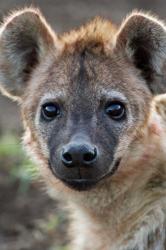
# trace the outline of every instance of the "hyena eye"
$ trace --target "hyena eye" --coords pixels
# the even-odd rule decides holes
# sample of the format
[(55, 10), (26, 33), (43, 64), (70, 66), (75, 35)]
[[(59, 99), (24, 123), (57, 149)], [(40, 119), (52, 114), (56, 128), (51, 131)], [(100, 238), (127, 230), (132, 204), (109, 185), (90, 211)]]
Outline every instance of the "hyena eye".
[(45, 120), (46, 120), (50, 121), (54, 119), (54, 118), (60, 114), (60, 108), (58, 104), (52, 103), (47, 103), (43, 105), (42, 108), (42, 112), (41, 110), (42, 116)]
[(121, 119), (125, 118), (125, 113), (126, 115), (125, 108), (124, 104), (118, 101), (112, 101), (114, 102), (110, 102), (106, 105), (105, 110), (106, 113), (111, 119), (116, 120), (123, 120)]

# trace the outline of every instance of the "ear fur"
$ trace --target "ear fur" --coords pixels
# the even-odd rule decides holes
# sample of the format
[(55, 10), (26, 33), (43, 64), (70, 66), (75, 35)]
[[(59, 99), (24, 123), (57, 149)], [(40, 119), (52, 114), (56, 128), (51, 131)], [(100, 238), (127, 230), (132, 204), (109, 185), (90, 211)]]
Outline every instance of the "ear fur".
[(163, 79), (164, 68), (166, 59), (166, 28), (163, 22), (152, 16), (148, 14), (145, 14), (141, 12), (134, 12), (126, 18), (126, 19), (122, 24), (117, 35), (116, 42), (116, 49), (120, 50), (125, 52), (128, 58), (131, 59), (135, 66), (140, 70), (143, 77), (147, 82), (150, 89), (154, 94), (166, 92), (166, 84)]
[(8, 95), (12, 97), (17, 99), (21, 98), (24, 90), (33, 70), (37, 66), (40, 61), (50, 50), (54, 48), (56, 38), (55, 34), (47, 23), (38, 9), (31, 8), (27, 8), (20, 11), (16, 11), (6, 18), (0, 29), (0, 86), (3, 92)]
[(153, 109), (155, 112), (156, 113), (159, 115), (162, 120), (162, 124), (163, 124), (165, 129), (166, 129), (166, 125), (165, 127), (166, 121), (166, 94), (160, 94), (162, 95), (158, 95), (154, 98), (153, 99), (152, 105)]

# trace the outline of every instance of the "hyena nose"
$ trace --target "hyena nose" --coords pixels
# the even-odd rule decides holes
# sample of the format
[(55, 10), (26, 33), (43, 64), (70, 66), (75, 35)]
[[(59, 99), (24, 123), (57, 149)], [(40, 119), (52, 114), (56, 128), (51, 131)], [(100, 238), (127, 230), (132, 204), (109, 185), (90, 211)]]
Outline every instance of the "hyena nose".
[(96, 161), (97, 157), (97, 151), (96, 147), (93, 146), (88, 144), (80, 144), (68, 143), (63, 149), (61, 159), (63, 164), (67, 167), (76, 167), (78, 166), (83, 167), (90, 166)]

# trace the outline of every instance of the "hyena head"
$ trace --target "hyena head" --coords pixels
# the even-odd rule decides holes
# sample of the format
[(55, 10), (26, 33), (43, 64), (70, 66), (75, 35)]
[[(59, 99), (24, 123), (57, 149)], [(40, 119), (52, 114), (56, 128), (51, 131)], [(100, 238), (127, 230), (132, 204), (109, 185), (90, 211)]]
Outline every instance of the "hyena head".
[(98, 18), (77, 30), (57, 37), (38, 10), (28, 8), (14, 13), (6, 19), (1, 27), (0, 40), (0, 80), (2, 92), (20, 102), (26, 133), (26, 143), (44, 169), (43, 174), (48, 182), (58, 178), (64, 184), (76, 190), (86, 190), (94, 186), (104, 178), (117, 174), (120, 163), (132, 147), (133, 143), (137, 141), (141, 131), (146, 126), (152, 98), (155, 94), (164, 92), (165, 88), (163, 72), (166, 54), (166, 33), (164, 25), (157, 19), (143, 13), (132, 13), (117, 30), (110, 22)]

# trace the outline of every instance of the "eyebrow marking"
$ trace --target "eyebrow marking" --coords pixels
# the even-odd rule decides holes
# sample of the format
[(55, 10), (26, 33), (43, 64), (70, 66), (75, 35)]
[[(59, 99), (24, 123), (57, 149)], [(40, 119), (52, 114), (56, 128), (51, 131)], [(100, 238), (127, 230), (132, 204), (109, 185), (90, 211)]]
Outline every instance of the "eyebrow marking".
[(120, 92), (116, 90), (112, 90), (108, 91), (104, 89), (101, 90), (101, 95), (104, 97), (108, 98), (117, 99), (115, 98), (119, 99), (125, 103), (128, 103), (127, 97), (123, 94)]
[(52, 92), (47, 93), (42, 97), (40, 101), (40, 105), (45, 102), (48, 101), (53, 101), (59, 99), (64, 99), (65, 95), (63, 91), (59, 91), (59, 90), (56, 92), (52, 91)]

